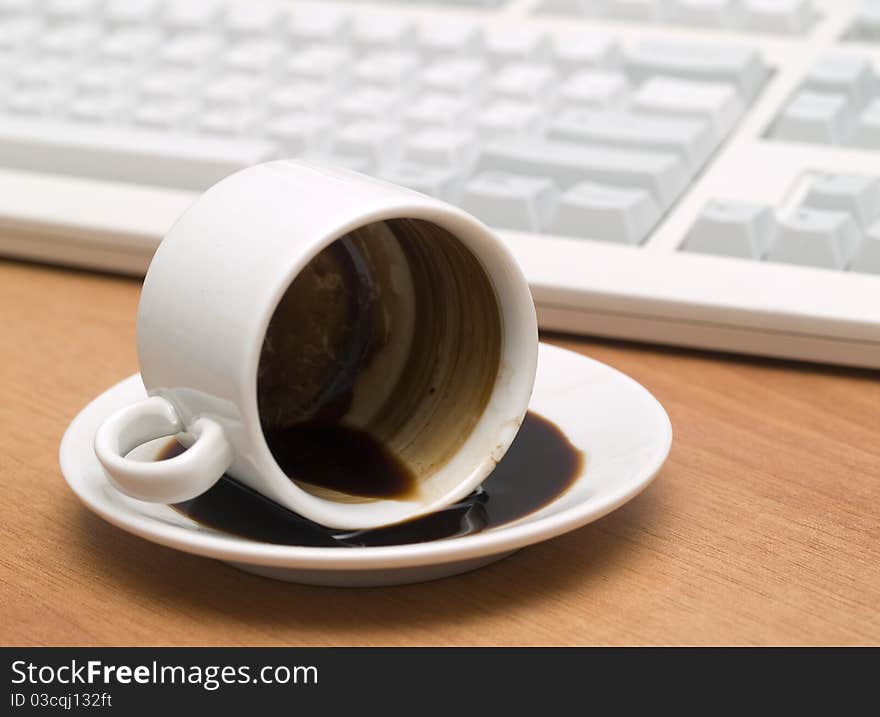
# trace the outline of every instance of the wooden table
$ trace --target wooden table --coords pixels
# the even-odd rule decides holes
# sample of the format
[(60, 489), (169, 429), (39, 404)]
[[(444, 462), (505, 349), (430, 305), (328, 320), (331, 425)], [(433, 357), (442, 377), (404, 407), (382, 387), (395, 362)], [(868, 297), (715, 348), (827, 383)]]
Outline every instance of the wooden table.
[(139, 281), (0, 261), (0, 643), (8, 645), (323, 645), (748, 644), (879, 643), (880, 634), (880, 373), (555, 336), (544, 339), (611, 363), (645, 385), (667, 407), (676, 433), (672, 454), (657, 480), (639, 498), (602, 520), (470, 574), (415, 586), (352, 590), (305, 587), (252, 577), (222, 564), (154, 545), (110, 526), (84, 508), (63, 482), (56, 457), (64, 428), (80, 408), (107, 387), (136, 371), (135, 320)]

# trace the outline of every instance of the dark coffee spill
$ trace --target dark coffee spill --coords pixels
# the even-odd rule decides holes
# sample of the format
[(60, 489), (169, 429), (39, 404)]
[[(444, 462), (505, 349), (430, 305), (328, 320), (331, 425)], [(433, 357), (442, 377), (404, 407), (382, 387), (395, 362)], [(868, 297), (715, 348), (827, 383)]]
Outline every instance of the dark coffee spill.
[[(478, 490), (459, 503), (425, 517), (386, 528), (366, 531), (339, 531), (320, 526), (276, 504), (230, 478), (224, 477), (211, 489), (197, 498), (172, 506), (179, 512), (206, 526), (256, 541), (276, 544), (315, 547), (355, 547), (411, 544), (472, 534), (516, 520), (543, 508), (567, 490), (582, 471), (583, 456), (554, 424), (530, 411), (507, 454)], [(160, 460), (182, 453), (183, 447), (174, 440), (161, 454)]]

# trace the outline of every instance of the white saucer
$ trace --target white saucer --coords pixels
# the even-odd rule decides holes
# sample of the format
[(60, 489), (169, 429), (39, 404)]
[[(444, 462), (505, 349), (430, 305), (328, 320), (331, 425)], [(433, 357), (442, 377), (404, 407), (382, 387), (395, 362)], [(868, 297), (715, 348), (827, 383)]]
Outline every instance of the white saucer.
[(530, 408), (553, 423), (585, 454), (584, 469), (567, 491), (538, 511), (515, 522), (472, 535), (416, 544), (381, 547), (298, 547), (257, 542), (200, 525), (167, 506), (142, 502), (125, 496), (110, 486), (91, 446), (97, 428), (110, 413), (145, 396), (145, 389), (137, 373), (111, 388), (87, 405), (68, 427), (60, 447), (60, 465), (66, 481), (85, 505), (110, 523), (149, 540), (190, 553), (223, 560), (243, 570), (276, 579), (317, 585), (370, 586), (419, 582), (469, 571), (500, 559), (525, 546), (555, 537), (602, 517), (637, 495), (654, 477), (669, 453), (673, 433), (666, 412), (651, 394), (633, 380), (606, 365), (565, 350), (541, 344), (537, 377)]

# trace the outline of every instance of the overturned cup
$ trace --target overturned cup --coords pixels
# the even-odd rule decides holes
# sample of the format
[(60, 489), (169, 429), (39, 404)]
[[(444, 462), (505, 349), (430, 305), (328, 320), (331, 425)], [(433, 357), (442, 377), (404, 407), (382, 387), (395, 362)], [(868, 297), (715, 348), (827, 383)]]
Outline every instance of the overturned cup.
[[(184, 213), (159, 246), (144, 283), (138, 314), (138, 350), (141, 373), (149, 398), (110, 417), (96, 433), (95, 452), (116, 488), (135, 498), (166, 503), (188, 500), (208, 490), (224, 473), (278, 503), (314, 521), (335, 528), (368, 529), (405, 521), (437, 510), (464, 497), (481, 483), (508, 449), (525, 415), (535, 377), (538, 342), (535, 312), (527, 282), (511, 254), (490, 229), (462, 211), (440, 201), (360, 174), (290, 160), (255, 166), (226, 178), (207, 191)], [(139, 444), (175, 434), (188, 450), (166, 461), (142, 462), (125, 457)]]

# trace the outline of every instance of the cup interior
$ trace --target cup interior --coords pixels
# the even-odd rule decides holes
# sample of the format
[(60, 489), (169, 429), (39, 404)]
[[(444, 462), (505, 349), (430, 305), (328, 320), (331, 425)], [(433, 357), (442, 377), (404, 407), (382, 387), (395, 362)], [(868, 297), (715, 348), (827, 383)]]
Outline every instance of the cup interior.
[(257, 379), (257, 399), (262, 430), (276, 463), (299, 487), (318, 497), (346, 503), (383, 499), (429, 500), (450, 489), (437, 479), (440, 469), (457, 453), (485, 411), (499, 375), (503, 340), (502, 313), (492, 280), (478, 258), (460, 240), (440, 226), (425, 220), (402, 218), (369, 223), (336, 239), (305, 266), (285, 291), (270, 320), (261, 351)]

